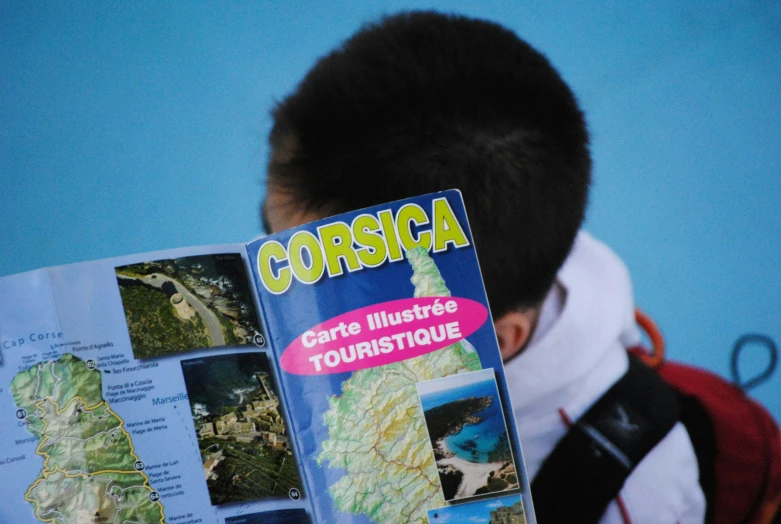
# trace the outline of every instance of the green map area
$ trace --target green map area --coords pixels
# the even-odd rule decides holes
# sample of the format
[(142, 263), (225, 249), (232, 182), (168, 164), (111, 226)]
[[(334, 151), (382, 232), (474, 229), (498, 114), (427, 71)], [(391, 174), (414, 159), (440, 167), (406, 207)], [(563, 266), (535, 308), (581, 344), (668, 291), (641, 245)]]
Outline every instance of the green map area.
[[(427, 510), (445, 505), (433, 452), (417, 393), (416, 383), (459, 373), (482, 369), (479, 358), (468, 343), (459, 342), (445, 348), (419, 357), (380, 367), (357, 371), (342, 384), (342, 394), (329, 399), (330, 407), (323, 417), (329, 431), (329, 439), (323, 443), (318, 462), (328, 461), (330, 467), (343, 469), (347, 474), (328, 488), (335, 505), (342, 512), (365, 515), (376, 522), (427, 523)], [(414, 297), (447, 297), (450, 293), (436, 265), (423, 247), (407, 251), (407, 258), (413, 270)]]
[(143, 471), (136, 471), (137, 456), (123, 422), (102, 397), (101, 373), (97, 370), (90, 370), (83, 361), (69, 353), (57, 360), (44, 362), (16, 375), (11, 384), (11, 392), (18, 408), (24, 412), (27, 429), (40, 439), (35, 453), (44, 459), (43, 470), (24, 495), (25, 499), (33, 505), (35, 514), (39, 521), (56, 524), (111, 523), (165, 523), (163, 508)]

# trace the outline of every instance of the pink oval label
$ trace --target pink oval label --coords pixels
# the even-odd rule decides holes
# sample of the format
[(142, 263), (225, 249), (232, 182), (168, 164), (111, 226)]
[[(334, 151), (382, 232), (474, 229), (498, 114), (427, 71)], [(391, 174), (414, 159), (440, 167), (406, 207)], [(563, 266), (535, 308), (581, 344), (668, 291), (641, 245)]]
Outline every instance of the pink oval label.
[(315, 375), (341, 373), (380, 366), (412, 358), (438, 350), (458, 342), (473, 333), (482, 326), (488, 317), (488, 310), (480, 303), (470, 299), (451, 297), (426, 297), (395, 300), (369, 306), (345, 313), (317, 325), (303, 333), (286, 348), (280, 360), (281, 367), (289, 373), (301, 375)]

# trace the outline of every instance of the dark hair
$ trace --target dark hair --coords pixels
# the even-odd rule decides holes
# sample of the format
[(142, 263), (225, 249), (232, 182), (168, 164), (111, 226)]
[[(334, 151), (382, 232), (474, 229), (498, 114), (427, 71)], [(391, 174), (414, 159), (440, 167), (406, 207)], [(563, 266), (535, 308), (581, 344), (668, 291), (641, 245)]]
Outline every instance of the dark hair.
[(587, 199), (591, 167), (586, 126), (573, 94), (546, 58), (510, 31), (492, 22), (432, 12), (410, 12), (388, 17), (361, 29), (341, 46), (319, 60), (295, 90), (273, 110), (274, 125), (270, 136), (269, 187), (289, 194), (304, 210), (328, 215), (439, 190), (455, 188), (462, 190), (494, 318), (514, 308), (536, 305), (544, 298), (572, 245), (583, 218)]

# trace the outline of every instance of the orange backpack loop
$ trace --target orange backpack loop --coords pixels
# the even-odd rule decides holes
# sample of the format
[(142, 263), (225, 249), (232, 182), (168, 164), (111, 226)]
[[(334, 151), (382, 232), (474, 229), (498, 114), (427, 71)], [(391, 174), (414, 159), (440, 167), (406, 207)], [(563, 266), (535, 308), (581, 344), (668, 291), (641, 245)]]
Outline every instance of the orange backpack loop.
[(646, 314), (636, 308), (635, 311), (635, 318), (636, 322), (646, 334), (650, 340), (652, 348), (650, 353), (643, 352), (638, 355), (642, 362), (652, 368), (658, 368), (664, 360), (665, 352), (665, 345), (663, 337), (655, 322)]

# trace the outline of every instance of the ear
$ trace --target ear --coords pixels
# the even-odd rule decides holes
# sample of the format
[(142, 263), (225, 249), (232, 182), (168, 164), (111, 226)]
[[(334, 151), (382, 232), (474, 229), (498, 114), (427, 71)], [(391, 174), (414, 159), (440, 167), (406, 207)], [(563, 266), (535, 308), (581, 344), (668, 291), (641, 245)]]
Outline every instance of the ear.
[(511, 311), (505, 314), (494, 323), (502, 359), (506, 362), (519, 353), (523, 349), (530, 337), (538, 315), (536, 309), (528, 309), (523, 311)]

